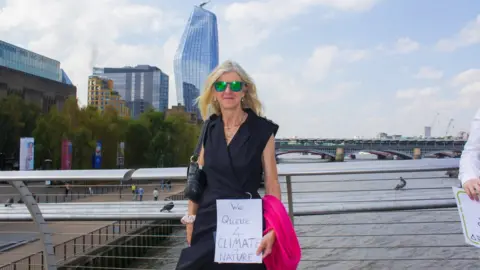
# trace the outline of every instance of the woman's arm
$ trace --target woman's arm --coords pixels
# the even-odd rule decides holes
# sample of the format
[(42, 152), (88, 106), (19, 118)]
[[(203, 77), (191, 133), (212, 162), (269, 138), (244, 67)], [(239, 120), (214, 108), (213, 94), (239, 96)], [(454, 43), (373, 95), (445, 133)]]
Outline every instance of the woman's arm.
[(273, 134), (269, 139), (263, 152), (262, 159), (264, 175), (264, 178), (266, 194), (274, 196), (281, 201), (281, 192), (279, 183), (278, 178), (277, 167), (275, 155), (275, 140)]

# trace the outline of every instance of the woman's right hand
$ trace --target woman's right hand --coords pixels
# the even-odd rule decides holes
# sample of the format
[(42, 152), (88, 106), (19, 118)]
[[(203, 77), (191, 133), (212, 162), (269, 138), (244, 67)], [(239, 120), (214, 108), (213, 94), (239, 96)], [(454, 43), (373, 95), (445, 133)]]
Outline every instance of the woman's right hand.
[(465, 191), (472, 201), (473, 200), (479, 201), (480, 189), (480, 179), (478, 178), (474, 178), (467, 181), (463, 184), (463, 187)]
[(191, 223), (186, 225), (186, 230), (187, 242), (189, 246), (191, 245), (191, 241), (193, 230), (193, 223)]

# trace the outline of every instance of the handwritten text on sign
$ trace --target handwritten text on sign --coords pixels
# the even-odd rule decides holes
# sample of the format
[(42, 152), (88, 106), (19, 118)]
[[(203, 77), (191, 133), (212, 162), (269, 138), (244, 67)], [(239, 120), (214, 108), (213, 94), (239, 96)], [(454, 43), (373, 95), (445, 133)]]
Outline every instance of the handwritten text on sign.
[(259, 199), (241, 199), (239, 200), (217, 200), (217, 227), (215, 253), (215, 262), (222, 263), (262, 263), (262, 255), (257, 256), (256, 252), (261, 241), (263, 233), (262, 230), (262, 201)]
[(455, 187), (452, 187), (456, 201), (458, 210), (459, 213), (463, 231), (465, 237), (466, 243), (480, 248), (480, 202), (475, 201), (470, 199), (463, 189)]

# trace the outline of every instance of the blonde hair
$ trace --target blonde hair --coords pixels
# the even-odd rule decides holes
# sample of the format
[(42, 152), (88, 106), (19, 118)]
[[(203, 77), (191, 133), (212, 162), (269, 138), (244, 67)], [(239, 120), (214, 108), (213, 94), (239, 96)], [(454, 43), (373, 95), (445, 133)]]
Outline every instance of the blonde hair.
[(227, 60), (215, 68), (206, 79), (205, 86), (203, 92), (197, 99), (198, 106), (203, 120), (205, 120), (209, 118), (211, 114), (221, 115), (220, 106), (218, 102), (214, 102), (214, 84), (223, 73), (233, 72), (237, 73), (241, 79), (247, 86), (243, 100), (241, 104), (242, 108), (248, 108), (260, 116), (263, 114), (262, 105), (258, 98), (257, 93), (256, 86), (252, 79), (239, 64), (231, 60)]

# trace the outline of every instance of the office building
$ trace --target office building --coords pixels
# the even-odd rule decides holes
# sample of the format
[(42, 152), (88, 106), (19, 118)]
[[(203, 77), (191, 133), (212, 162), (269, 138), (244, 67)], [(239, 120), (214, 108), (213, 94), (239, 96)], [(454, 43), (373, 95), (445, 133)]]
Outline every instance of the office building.
[(188, 112), (197, 112), (198, 110), (194, 109), (195, 105), (195, 100), (202, 91), (206, 79), (210, 72), (218, 65), (219, 59), (218, 36), (217, 19), (215, 14), (205, 9), (201, 6), (195, 6), (193, 11), (190, 16), (180, 41), (174, 60), (174, 68), (177, 99), (178, 103), (183, 105)]
[(62, 81), (62, 72), (60, 68), (60, 62), (30, 51), (2, 41), (0, 41), (0, 65), (9, 68), (48, 79), (60, 82)]
[(431, 138), (431, 127), (429, 126), (425, 126), (424, 129), (424, 137), (427, 138)]
[(99, 68), (95, 67), (93, 70), (93, 74), (103, 76), (112, 80), (114, 85), (114, 91), (118, 92), (121, 97), (125, 100), (130, 111), (131, 117), (136, 118), (141, 114), (151, 108), (163, 112), (167, 111), (168, 106), (169, 76), (156, 67), (145, 65), (139, 65), (135, 67), (111, 68)]
[(73, 85), (72, 81), (70, 79), (66, 73), (62, 68), (61, 71), (61, 75), (62, 73), (61, 81), (62, 83), (70, 85)]
[(95, 107), (103, 114), (108, 105), (115, 109), (120, 117), (130, 117), (130, 111), (126, 104), (125, 100), (122, 99), (118, 92), (114, 91), (114, 84), (113, 80), (99, 76), (90, 76), (88, 83), (88, 105)]
[(195, 113), (199, 116), (200, 116), (199, 109), (195, 102), (196, 98), (200, 95), (200, 91), (195, 85), (188, 83), (183, 82), (183, 94), (184, 100), (191, 101), (193, 102), (185, 102), (184, 107), (186, 111), (187, 112), (191, 113)]
[(41, 108), (43, 112), (48, 112), (52, 106), (56, 106), (61, 109), (65, 100), (72, 96), (76, 97), (76, 88), (72, 83), (64, 71), (60, 67), (60, 62), (30, 51), (21, 48), (6, 42), (0, 41), (0, 98), (4, 97), (10, 94), (16, 94), (20, 96), (25, 100), (36, 104)]

